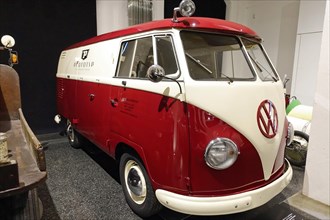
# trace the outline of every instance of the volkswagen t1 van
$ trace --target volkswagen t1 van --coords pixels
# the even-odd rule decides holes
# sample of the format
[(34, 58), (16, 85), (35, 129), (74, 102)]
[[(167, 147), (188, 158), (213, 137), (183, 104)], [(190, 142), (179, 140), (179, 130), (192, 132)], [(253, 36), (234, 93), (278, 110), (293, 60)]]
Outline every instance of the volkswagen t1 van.
[(261, 43), (261, 38), (252, 30), (240, 24), (218, 19), (195, 17), (176, 17), (178, 10), (184, 15), (190, 15), (194, 10), (194, 2), (185, 0), (175, 9), (173, 18), (141, 24), (98, 36), (68, 47), (60, 54), (57, 73), (57, 95), (58, 115), (54, 118), (57, 122), (64, 120), (67, 125), (67, 133), (70, 144), (76, 148), (80, 147), (82, 138), (87, 138), (118, 162), (121, 183), (128, 204), (137, 215), (145, 217), (155, 214), (164, 206), (179, 212), (196, 215), (217, 215), (241, 212), (263, 205), (283, 190), (289, 183), (292, 177), (292, 168), (284, 158), (285, 145), (290, 142), (293, 132), (286, 118), (283, 85)]

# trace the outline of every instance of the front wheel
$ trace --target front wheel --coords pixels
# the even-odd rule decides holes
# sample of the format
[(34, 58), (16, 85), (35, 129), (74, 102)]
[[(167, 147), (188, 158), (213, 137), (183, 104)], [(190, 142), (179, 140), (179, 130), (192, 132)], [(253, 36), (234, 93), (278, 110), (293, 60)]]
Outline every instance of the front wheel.
[(292, 164), (298, 166), (305, 166), (306, 162), (308, 146), (309, 139), (309, 135), (303, 132), (299, 131), (295, 130), (297, 131), (294, 131), (294, 137), (292, 143), (288, 146), (286, 147), (285, 152), (285, 156), (289, 161)]
[(150, 180), (144, 167), (140, 160), (138, 158), (127, 153), (126, 153), (121, 156), (119, 170), (120, 174), (120, 179), (124, 194), (127, 202), (131, 209), (138, 215), (143, 218), (149, 217), (157, 213), (161, 210), (162, 206), (158, 201), (151, 185)]

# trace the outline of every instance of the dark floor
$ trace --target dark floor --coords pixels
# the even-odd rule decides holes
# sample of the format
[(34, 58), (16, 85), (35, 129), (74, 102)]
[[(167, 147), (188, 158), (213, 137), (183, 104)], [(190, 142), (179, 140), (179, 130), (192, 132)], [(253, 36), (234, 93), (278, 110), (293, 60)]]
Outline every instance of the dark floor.
[[(66, 137), (54, 135), (44, 135), (38, 137), (45, 148), (48, 177), (46, 183), (38, 188), (38, 194), (43, 206), (43, 220), (54, 219), (77, 219), (81, 220), (86, 219), (113, 219), (117, 220), (121, 219), (126, 220), (141, 219), (132, 212), (126, 203), (119, 180), (116, 164), (112, 159), (89, 143), (82, 149), (74, 149), (69, 146)], [(177, 220), (197, 220), (208, 219), (212, 220), (243, 219), (288, 219), (292, 220), (309, 219), (317, 219), (309, 215), (286, 204), (285, 200), (298, 192), (302, 189), (304, 170), (301, 168), (294, 167), (294, 172), (293, 179), (289, 186), (281, 193), (269, 202), (261, 207), (247, 212), (231, 215), (207, 217), (201, 217), (185, 215), (166, 209), (156, 216), (150, 219)]]

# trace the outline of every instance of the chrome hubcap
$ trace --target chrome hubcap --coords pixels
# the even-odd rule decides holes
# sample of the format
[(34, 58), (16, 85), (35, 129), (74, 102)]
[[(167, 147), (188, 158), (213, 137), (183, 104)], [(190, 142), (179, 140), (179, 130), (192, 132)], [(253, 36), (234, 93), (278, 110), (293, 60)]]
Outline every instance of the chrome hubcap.
[(142, 195), (142, 185), (141, 180), (138, 174), (138, 171), (134, 168), (133, 168), (129, 171), (128, 176), (128, 185), (130, 189), (135, 195), (140, 196)]
[(141, 169), (138, 164), (134, 161), (133, 160), (129, 160), (126, 164), (125, 169), (125, 181), (126, 187), (131, 198), (134, 202), (138, 204), (142, 204), (145, 200), (146, 196), (146, 182), (143, 174)]

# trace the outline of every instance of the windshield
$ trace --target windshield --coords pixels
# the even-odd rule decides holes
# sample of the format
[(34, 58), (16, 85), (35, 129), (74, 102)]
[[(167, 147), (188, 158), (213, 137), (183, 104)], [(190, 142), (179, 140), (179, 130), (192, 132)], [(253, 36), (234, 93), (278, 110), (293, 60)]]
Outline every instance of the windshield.
[(277, 75), (270, 64), (270, 63), (267, 59), (263, 49), (260, 44), (250, 41), (246, 39), (242, 39), (242, 41), (245, 47), (255, 69), (259, 77), (262, 81), (277, 81), (278, 79)]
[[(185, 54), (190, 75), (194, 80), (221, 80), (233, 82), (239, 80), (251, 81), (256, 79), (255, 74), (250, 67), (243, 51), (243, 46), (239, 38), (232, 36), (208, 33), (181, 31), (181, 37), (185, 52)], [(262, 49), (257, 43), (248, 40), (244, 40), (244, 45), (246, 45), (247, 51), (259, 77), (263, 80), (273, 80), (276, 76), (268, 62)]]

